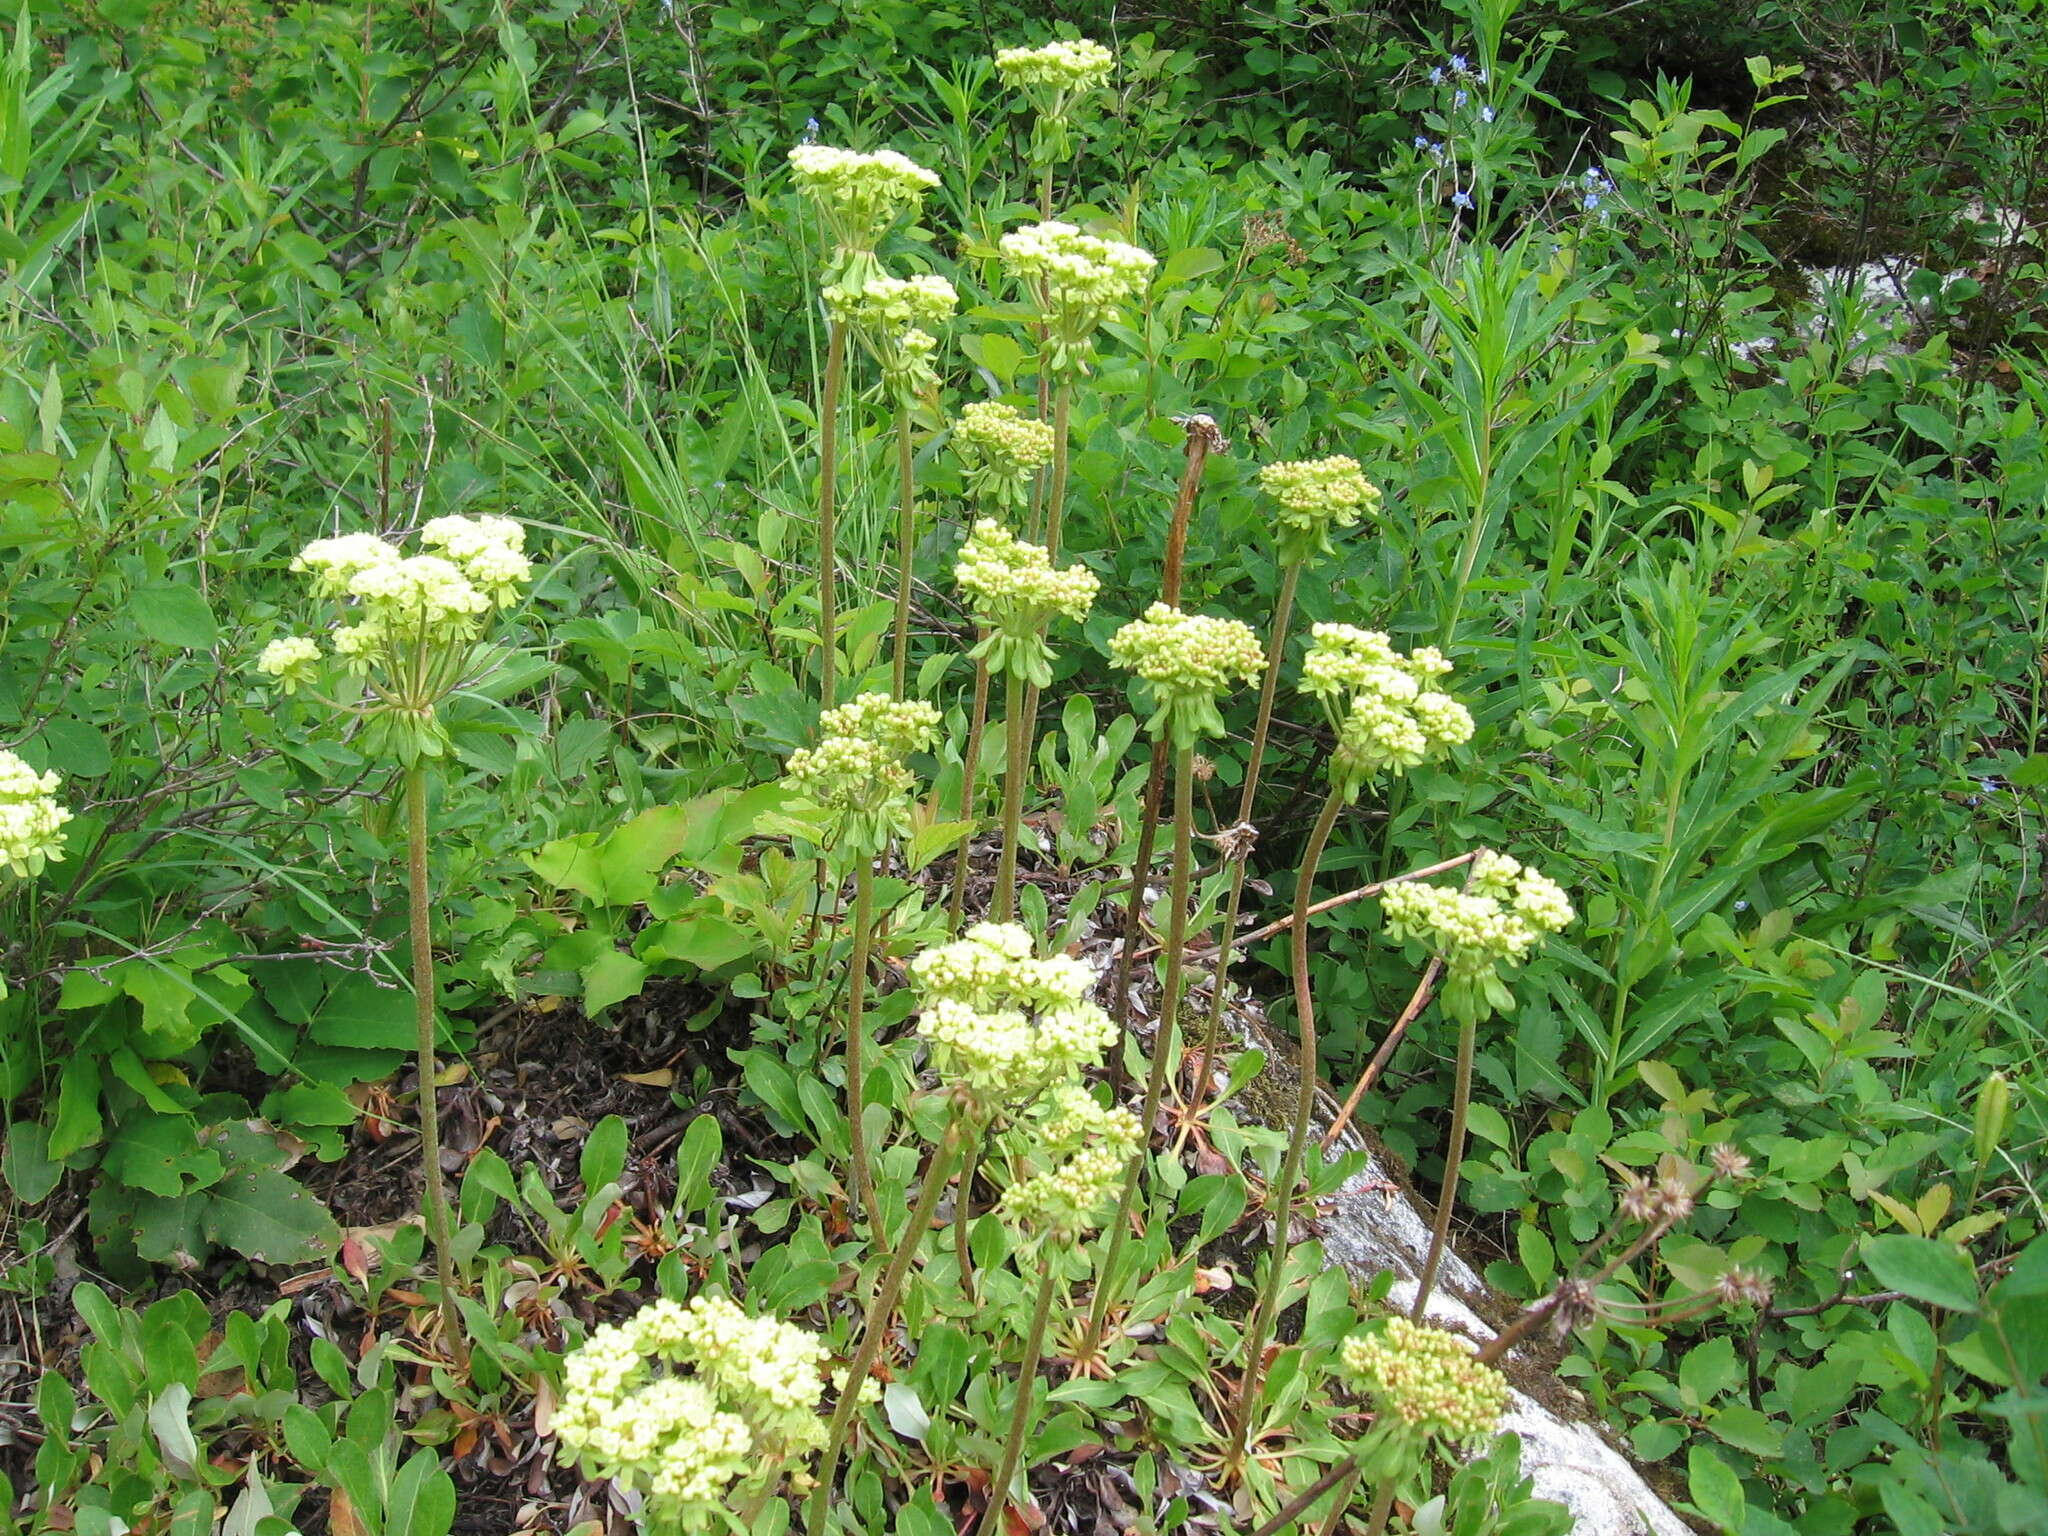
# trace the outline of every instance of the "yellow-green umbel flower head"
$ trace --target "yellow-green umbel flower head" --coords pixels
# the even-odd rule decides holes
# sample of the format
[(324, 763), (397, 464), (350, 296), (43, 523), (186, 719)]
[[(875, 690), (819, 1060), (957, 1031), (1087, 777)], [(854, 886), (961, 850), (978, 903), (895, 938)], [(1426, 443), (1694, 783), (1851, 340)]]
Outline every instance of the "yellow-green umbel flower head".
[(1259, 476), (1261, 486), (1277, 505), (1278, 542), (1282, 565), (1298, 563), (1333, 552), (1330, 535), (1333, 530), (1353, 526), (1362, 515), (1377, 513), (1382, 499), (1380, 490), (1365, 478), (1356, 460), (1342, 455), (1313, 460), (1279, 462), (1262, 467)]
[(872, 255), (877, 242), (900, 214), (917, 206), (926, 192), (939, 185), (939, 176), (891, 149), (866, 153), (808, 143), (791, 148), (788, 158), (794, 182), (820, 208), (835, 247), (827, 272), (826, 287), (845, 295), (855, 295), (880, 273)]
[(1006, 404), (994, 401), (978, 401), (963, 407), (953, 429), (951, 441), (965, 471), (969, 494), (1001, 504), (1020, 506), (1027, 497), (1033, 476), (1052, 459), (1055, 442), (1053, 428)]
[(1047, 366), (1056, 373), (1084, 372), (1094, 331), (1143, 289), (1157, 263), (1151, 253), (1125, 242), (1093, 236), (1066, 222), (1050, 221), (1027, 225), (1002, 237), (999, 246), (1001, 261), (1017, 282), (1036, 297), (1047, 332)]
[(1149, 687), (1156, 709), (1146, 724), (1156, 737), (1166, 735), (1176, 750), (1190, 750), (1205, 737), (1223, 735), (1225, 727), (1217, 703), (1235, 681), (1251, 681), (1260, 674), (1266, 657), (1253, 631), (1243, 622), (1189, 614), (1164, 603), (1153, 603), (1143, 618), (1126, 624), (1111, 638), (1111, 663), (1136, 673)]
[(66, 834), (61, 830), (73, 814), (54, 798), (62, 785), (60, 775), (53, 771), (38, 772), (14, 752), (0, 748), (0, 869), (20, 880), (39, 875), (48, 863), (62, 861)]
[(1083, 1068), (1096, 1064), (1115, 1037), (1115, 1024), (1088, 998), (1095, 977), (1086, 965), (1065, 955), (1037, 958), (1029, 932), (1015, 924), (981, 923), (959, 939), (924, 951), (910, 963), (910, 976), (920, 995), (919, 1034), (930, 1044), (939, 1074), (989, 1112), (1028, 1101), (1058, 1081), (1077, 1081)]
[[(438, 705), (464, 681), (475, 645), (492, 613), (516, 603), (531, 574), (522, 525), (507, 517), (449, 517), (433, 519), (419, 531), (426, 553), (407, 556), (394, 542), (365, 532), (312, 541), (293, 559), (291, 570), (309, 576), (314, 598), (334, 605), (336, 621), (326, 637), (344, 672), (357, 680), (365, 694), (358, 703), (339, 705), (366, 720), (362, 744), (372, 754), (394, 756), (404, 762), (446, 754), (449, 740), (438, 716)], [(257, 659), (256, 670), (287, 694), (313, 689), (320, 676), (323, 652), (317, 637), (289, 635), (271, 641)]]
[(1140, 1129), (1137, 1117), (1124, 1107), (1104, 1107), (1077, 1081), (1057, 1084), (1034, 1109), (1031, 1117), (1006, 1139), (1011, 1158), (1029, 1171), (1010, 1186), (998, 1206), (1004, 1221), (1060, 1244), (1071, 1244), (1099, 1225), (1114, 1204), (1131, 1159), (1140, 1147)]
[(1355, 798), (1372, 778), (1382, 773), (1398, 776), (1470, 740), (1474, 724), (1467, 708), (1432, 685), (1450, 672), (1450, 663), (1433, 647), (1420, 648), (1405, 657), (1393, 649), (1386, 634), (1337, 624), (1316, 624), (1304, 666), (1301, 689), (1322, 700), (1338, 732), (1338, 744), (1329, 764), (1334, 790), (1348, 799)]
[(775, 1319), (748, 1316), (722, 1295), (699, 1295), (685, 1305), (656, 1300), (623, 1324), (601, 1326), (564, 1360), (564, 1391), (552, 1422), (563, 1460), (577, 1462), (586, 1477), (615, 1479), (644, 1493), (655, 1518), (689, 1529), (716, 1526), (732, 1495), (768, 1486), (788, 1461), (807, 1455), (825, 1443), (826, 1427), (817, 1410), (829, 1352), (815, 1335)]
[(875, 691), (822, 714), (819, 746), (794, 751), (785, 767), (785, 781), (802, 796), (829, 811), (834, 835), (855, 853), (877, 854), (892, 835), (907, 830), (915, 779), (905, 761), (911, 754), (929, 750), (936, 741), (939, 713), (923, 701), (902, 701)]
[(1115, 57), (1108, 48), (1086, 39), (1056, 40), (1037, 48), (1008, 48), (997, 51), (995, 65), (1004, 82), (1023, 92), (1037, 111), (1030, 151), (1031, 163), (1044, 167), (1062, 163), (1073, 156), (1071, 119), (1081, 99), (1108, 82), (1115, 69)]
[(979, 519), (955, 562), (954, 574), (978, 624), (989, 631), (970, 654), (987, 661), (991, 675), (1015, 673), (1041, 688), (1050, 685), (1053, 653), (1045, 638), (1046, 627), (1055, 614), (1079, 622), (1086, 617), (1099, 590), (1099, 579), (1083, 565), (1053, 569), (1047, 547), (1018, 540), (992, 519)]
[(947, 279), (931, 273), (901, 279), (877, 273), (855, 290), (828, 289), (825, 298), (831, 315), (850, 326), (882, 369), (884, 387), (901, 404), (925, 397), (937, 390), (938, 376), (933, 363), (938, 340), (930, 333), (950, 320), (957, 310), (958, 293)]
[(1508, 1401), (1508, 1386), (1503, 1373), (1476, 1360), (1476, 1350), (1468, 1341), (1444, 1330), (1392, 1316), (1377, 1330), (1353, 1335), (1342, 1342), (1340, 1359), (1343, 1369), (1372, 1394), (1383, 1421), (1390, 1419), (1414, 1433), (1463, 1446), (1482, 1441), (1496, 1432)]
[(1380, 897), (1389, 937), (1397, 942), (1413, 939), (1444, 958), (1446, 979), (1442, 997), (1445, 1011), (1456, 1019), (1476, 1021), (1513, 1010), (1515, 998), (1500, 976), (1501, 967), (1518, 967), (1546, 934), (1560, 932), (1576, 919), (1564, 889), (1536, 870), (1488, 850), (1475, 861), (1467, 891), (1410, 880), (1390, 885)]

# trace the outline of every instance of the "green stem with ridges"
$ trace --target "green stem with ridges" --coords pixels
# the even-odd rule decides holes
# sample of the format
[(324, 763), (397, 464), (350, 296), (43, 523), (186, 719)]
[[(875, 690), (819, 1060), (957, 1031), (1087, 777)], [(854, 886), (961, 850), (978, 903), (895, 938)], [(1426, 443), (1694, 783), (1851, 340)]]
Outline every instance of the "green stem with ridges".
[(955, 851), (952, 888), (949, 899), (948, 931), (957, 935), (962, 926), (976, 799), (975, 788), (990, 688), (990, 676), (986, 659), (977, 659), (970, 725), (963, 764), (958, 820), (970, 825), (962, 833)]
[(1014, 918), (1024, 782), (1027, 776), (1027, 744), (1028, 726), (1024, 679), (1020, 671), (1012, 670), (1005, 673), (1005, 696), (1007, 753), (1005, 770), (1002, 848), (993, 904), (996, 922), (1009, 922)]
[(837, 627), (836, 556), (839, 401), (845, 367), (845, 327), (835, 318), (828, 320), (828, 353), (819, 411), (820, 449), (819, 521), (820, 561), (819, 611), (820, 637), (820, 694), (823, 709), (835, 706), (836, 631)]
[(865, 995), (871, 948), (873, 889), (873, 862), (864, 851), (858, 857), (855, 873), (854, 932), (852, 967), (849, 979), (845, 1056), (846, 1090), (849, 1113), (849, 1144), (857, 1199), (868, 1218), (872, 1241), (879, 1249), (886, 1239), (867, 1149), (864, 1121), (865, 1102)]
[(1057, 1265), (1046, 1259), (1024, 1352), (1019, 1364), (1017, 1391), (1001, 1461), (990, 1487), (988, 1505), (979, 1536), (1000, 1536), (1008, 1503), (1011, 1484), (1019, 1469), (1029, 1431), (1039, 1361), (1058, 1276)]
[(912, 591), (912, 563), (915, 540), (915, 470), (910, 409), (906, 402), (897, 410), (896, 433), (899, 491), (897, 542), (899, 567), (892, 646), (892, 695), (899, 700), (906, 698), (909, 625)]
[(1430, 1245), (1411, 1311), (1411, 1319), (1420, 1322), (1424, 1317), (1447, 1243), (1466, 1136), (1476, 1045), (1477, 1018), (1467, 1016), (1460, 1021), (1451, 1123), (1445, 1154), (1444, 1175), (1432, 1226)]

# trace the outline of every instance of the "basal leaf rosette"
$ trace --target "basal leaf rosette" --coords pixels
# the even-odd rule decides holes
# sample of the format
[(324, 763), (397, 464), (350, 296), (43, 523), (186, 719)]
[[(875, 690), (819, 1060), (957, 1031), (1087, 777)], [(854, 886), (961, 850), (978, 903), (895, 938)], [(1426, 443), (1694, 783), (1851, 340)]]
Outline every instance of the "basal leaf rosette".
[(910, 977), (920, 996), (918, 1032), (931, 1048), (935, 1068), (950, 1087), (967, 1095), (987, 1115), (1029, 1102), (1053, 1084), (1078, 1080), (1083, 1069), (1098, 1064), (1117, 1034), (1112, 1020), (1089, 999), (1095, 975), (1084, 963), (1067, 956), (1037, 957), (1029, 931), (1014, 923), (980, 923), (958, 939), (923, 951), (910, 964)]
[(61, 787), (61, 776), (53, 771), (38, 772), (14, 752), (0, 748), (0, 870), (22, 881), (40, 874), (49, 863), (63, 860), (65, 843), (64, 825), (72, 819), (74, 814), (55, 799)]
[(977, 521), (956, 559), (954, 574), (976, 621), (987, 633), (969, 654), (987, 662), (991, 675), (1017, 674), (1041, 689), (1051, 683), (1054, 654), (1046, 639), (1046, 629), (1055, 615), (1079, 622), (1087, 616), (1101, 585), (1093, 572), (1078, 564), (1054, 569), (1047, 547), (1019, 540), (990, 518)]
[(654, 1520), (685, 1529), (724, 1528), (723, 1513), (737, 1497), (772, 1486), (787, 1463), (824, 1446), (827, 1427), (818, 1412), (829, 1351), (815, 1335), (774, 1318), (749, 1316), (723, 1295), (703, 1294), (682, 1305), (665, 1299), (653, 1302), (624, 1323), (599, 1326), (564, 1362), (563, 1394), (551, 1420), (561, 1456), (591, 1478), (610, 1478), (641, 1490)]
[(1192, 750), (1203, 738), (1223, 735), (1225, 728), (1218, 705), (1219, 696), (1237, 682), (1250, 682), (1260, 674), (1266, 658), (1254, 632), (1240, 621), (1189, 614), (1164, 603), (1154, 603), (1142, 618), (1125, 625), (1110, 639), (1111, 663), (1136, 673), (1149, 688), (1155, 708), (1146, 725), (1156, 737), (1164, 735), (1176, 750)]
[(901, 701), (874, 691), (823, 713), (819, 746), (791, 753), (783, 779), (797, 793), (828, 811), (834, 837), (856, 852), (877, 855), (892, 836), (908, 831), (914, 778), (905, 760), (913, 753), (930, 750), (936, 740), (940, 715), (923, 701)]
[(1305, 661), (1301, 689), (1323, 701), (1339, 737), (1329, 765), (1334, 792), (1354, 800), (1368, 782), (1383, 773), (1398, 776), (1472, 739), (1472, 715), (1461, 703), (1432, 685), (1450, 674), (1451, 664), (1433, 647), (1420, 648), (1405, 656), (1395, 650), (1384, 633), (1337, 624), (1316, 624)]
[(795, 184), (820, 209), (835, 248), (826, 273), (827, 294), (856, 295), (880, 272), (873, 255), (876, 244), (899, 215), (918, 206), (926, 192), (939, 185), (939, 176), (894, 150), (863, 152), (805, 143), (789, 150), (788, 161)]
[(951, 445), (964, 468), (969, 494), (1000, 505), (1021, 506), (1028, 495), (1033, 476), (1052, 459), (1055, 443), (1053, 428), (1006, 404), (994, 401), (979, 401), (964, 406), (952, 430)]
[(1086, 39), (1062, 39), (1034, 48), (1008, 48), (997, 51), (994, 64), (1005, 83), (1023, 92), (1037, 111), (1030, 149), (1031, 163), (1042, 167), (1062, 163), (1073, 156), (1072, 115), (1083, 98), (1109, 81), (1115, 69), (1115, 56), (1107, 47)]
[(1561, 932), (1576, 919), (1564, 889), (1541, 873), (1505, 855), (1486, 850), (1472, 864), (1468, 889), (1460, 890), (1411, 880), (1392, 884), (1379, 896), (1389, 938), (1397, 942), (1413, 939), (1443, 957), (1446, 978), (1442, 994), (1444, 1010), (1456, 1020), (1476, 1022), (1514, 1009), (1514, 998), (1499, 972), (1520, 965), (1546, 934)]
[(1038, 300), (1047, 336), (1047, 366), (1055, 373), (1085, 373), (1094, 332), (1145, 287), (1157, 263), (1152, 254), (1132, 244), (1088, 234), (1068, 222), (1048, 221), (1028, 225), (1003, 236), (999, 244), (1000, 259), (1011, 276)]
[(1474, 1345), (1453, 1333), (1401, 1317), (1390, 1317), (1376, 1330), (1351, 1335), (1340, 1346), (1340, 1368), (1374, 1398), (1378, 1427), (1460, 1448), (1472, 1447), (1496, 1433), (1510, 1396), (1506, 1378), (1498, 1369), (1478, 1361)]
[(1057, 1084), (1036, 1104), (1028, 1118), (1005, 1137), (1005, 1154), (1019, 1174), (1001, 1198), (997, 1211), (1006, 1222), (1034, 1236), (1069, 1246), (1100, 1225), (1117, 1199), (1127, 1169), (1141, 1142), (1138, 1118), (1127, 1109), (1101, 1105), (1078, 1080)]
[(1364, 515), (1376, 515), (1382, 500), (1381, 491), (1366, 478), (1355, 458), (1338, 455), (1315, 460), (1285, 461), (1264, 466), (1259, 472), (1260, 485), (1276, 505), (1277, 542), (1283, 566), (1334, 553), (1330, 538), (1332, 530), (1351, 527)]
[[(445, 755), (450, 744), (438, 713), (440, 703), (465, 680), (474, 647), (492, 613), (516, 602), (532, 575), (521, 525), (510, 518), (448, 516), (429, 521), (418, 533), (423, 552), (408, 557), (394, 541), (363, 532), (312, 541), (292, 560), (290, 570), (308, 576), (314, 599), (333, 605), (335, 621), (323, 638), (288, 634), (266, 644), (254, 668), (287, 695), (302, 691), (364, 720), (364, 750), (407, 763)], [(343, 702), (319, 693), (318, 685), (332, 669), (354, 680), (361, 697)]]

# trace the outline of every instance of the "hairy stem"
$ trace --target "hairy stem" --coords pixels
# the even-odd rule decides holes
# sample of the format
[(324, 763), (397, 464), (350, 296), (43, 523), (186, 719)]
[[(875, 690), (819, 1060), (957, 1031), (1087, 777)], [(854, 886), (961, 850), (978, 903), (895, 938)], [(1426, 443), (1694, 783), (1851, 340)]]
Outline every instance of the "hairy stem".
[(915, 539), (915, 474), (910, 409), (907, 403), (899, 406), (896, 419), (896, 436), (899, 495), (897, 539), (899, 565), (892, 648), (892, 695), (899, 700), (906, 698), (909, 626), (912, 591), (912, 564)]
[[(1231, 1466), (1241, 1466), (1250, 1438), (1262, 1378), (1264, 1350), (1277, 1314), (1288, 1256), (1295, 1183), (1300, 1173), (1311, 1122), (1318, 1077), (1317, 1035), (1309, 976), (1309, 923), (1302, 916), (1291, 929), (1292, 976), (1300, 1037), (1299, 1080), (1295, 1113), (1279, 1178), (1272, 1187), (1274, 1233), (1269, 1260), (1253, 1317), (1245, 1337), (1245, 1364), (1234, 1417), (1231, 1446)], [(1297, 879), (1294, 904), (1297, 915), (1303, 914), (1312, 899), (1314, 878), (1323, 852), (1346, 798), (1333, 790), (1326, 802), (1307, 843)]]
[(417, 759), (405, 768), (404, 783), (408, 838), (408, 904), (412, 978), (415, 1000), (424, 1216), (434, 1250), (442, 1328), (449, 1351), (459, 1369), (467, 1372), (469, 1351), (454, 1302), (455, 1286), (451, 1246), (451, 1221), (440, 1163), (441, 1153), (437, 1100), (435, 967), (432, 949), (428, 856), (427, 766)]
[(1002, 846), (994, 897), (994, 915), (997, 922), (1010, 922), (1014, 916), (1023, 795), (1027, 769), (1027, 747), (1028, 725), (1023, 674), (1013, 669), (1005, 674), (1005, 697), (1007, 750), (1004, 789)]
[(850, 1152), (857, 1198), (869, 1221), (872, 1242), (880, 1252), (886, 1239), (868, 1153), (864, 1123), (865, 1099), (865, 995), (871, 948), (873, 889), (873, 861), (864, 852), (858, 857), (855, 873), (854, 934), (851, 972), (849, 977), (845, 1056)]
[(1016, 1477), (1030, 1429), (1038, 1366), (1052, 1302), (1057, 1285), (1058, 1266), (1041, 1255), (1043, 1271), (1022, 1359), (1019, 1364), (1017, 1390), (1000, 1465), (990, 1486), (988, 1507), (980, 1531), (980, 1536), (1001, 1536), (1012, 1482)]
[(1451, 1123), (1445, 1154), (1444, 1174), (1431, 1231), (1431, 1241), (1411, 1311), (1413, 1321), (1423, 1320), (1448, 1239), (1466, 1135), (1476, 1041), (1477, 1019), (1469, 1016), (1460, 1021)]
[(963, 765), (958, 820), (971, 824), (961, 835), (955, 853), (952, 888), (949, 899), (948, 931), (957, 934), (962, 928), (976, 798), (976, 780), (990, 689), (990, 678), (986, 658), (977, 659), (972, 709)]
[(820, 559), (819, 614), (820, 638), (820, 691), (822, 706), (828, 710), (836, 704), (835, 685), (837, 609), (836, 576), (836, 511), (838, 468), (839, 399), (845, 367), (845, 327), (836, 319), (828, 320), (828, 352), (819, 410), (820, 450), (820, 483), (818, 492)]

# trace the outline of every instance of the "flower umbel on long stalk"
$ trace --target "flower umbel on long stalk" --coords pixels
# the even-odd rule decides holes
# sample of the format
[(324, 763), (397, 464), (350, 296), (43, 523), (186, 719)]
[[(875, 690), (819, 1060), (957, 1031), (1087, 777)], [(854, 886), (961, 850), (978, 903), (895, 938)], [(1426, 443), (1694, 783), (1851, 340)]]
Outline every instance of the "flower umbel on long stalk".
[(1073, 120), (1078, 107), (1096, 90), (1108, 83), (1115, 70), (1115, 56), (1108, 48), (1087, 39), (1060, 40), (1035, 48), (1008, 48), (997, 51), (994, 64), (1005, 83), (1020, 90), (1037, 112), (1027, 157), (1041, 175), (1041, 208), (1050, 216), (1049, 185), (1054, 170), (1074, 156)]
[[(1164, 1093), (1166, 1070), (1176, 1048), (1187, 931), (1193, 809), (1194, 749), (1204, 738), (1224, 732), (1218, 701), (1224, 691), (1257, 675), (1264, 656), (1253, 631), (1241, 622), (1189, 614), (1166, 604), (1154, 603), (1143, 618), (1125, 625), (1111, 638), (1111, 662), (1133, 672), (1146, 684), (1154, 706), (1147, 728), (1172, 751), (1174, 774), (1174, 848), (1170, 881), (1166, 969), (1152, 1057), (1139, 1121), (1142, 1135), (1148, 1137)], [(1142, 1146), (1129, 1160), (1082, 1346), (1084, 1359), (1096, 1349), (1102, 1337), (1124, 1236), (1128, 1229), (1145, 1160)]]
[(1030, 753), (1031, 723), (1025, 701), (1026, 685), (1036, 688), (1050, 682), (1053, 653), (1044, 635), (1053, 616), (1065, 616), (1076, 623), (1085, 618), (1099, 590), (1099, 579), (1083, 565), (1055, 569), (1046, 548), (1018, 540), (990, 518), (976, 523), (956, 562), (954, 575), (984, 636), (970, 654), (1004, 679), (1007, 741), (1001, 861), (995, 888), (995, 917), (1003, 922), (1013, 915), (1021, 829), (1021, 813)]
[(785, 781), (803, 797), (827, 811), (825, 837), (852, 860), (856, 887), (852, 963), (849, 977), (845, 1067), (853, 1177), (858, 1200), (868, 1216), (875, 1244), (884, 1243), (884, 1232), (867, 1151), (865, 1124), (865, 995), (871, 950), (873, 865), (893, 837), (909, 829), (914, 778), (904, 759), (931, 748), (936, 739), (939, 715), (931, 705), (871, 692), (824, 714), (820, 745), (792, 753), (785, 770)]
[(12, 751), (0, 749), (0, 869), (22, 881), (40, 874), (47, 864), (63, 860), (65, 835), (62, 829), (74, 814), (55, 799), (62, 781), (55, 771), (39, 772)]
[[(310, 575), (314, 598), (334, 603), (338, 621), (325, 635), (333, 657), (327, 662), (318, 639), (288, 635), (268, 644), (255, 665), (285, 693), (303, 693), (362, 722), (361, 748), (395, 761), (402, 769), (408, 843), (407, 872), (410, 941), (415, 1002), (425, 1217), (435, 1250), (444, 1336), (457, 1364), (466, 1366), (468, 1353), (455, 1309), (449, 1214), (441, 1175), (435, 1063), (436, 1001), (429, 887), (428, 772), (452, 748), (439, 708), (472, 669), (474, 649), (491, 614), (515, 601), (531, 575), (522, 526), (509, 518), (437, 517), (420, 530), (420, 543), (431, 552), (406, 557), (393, 543), (367, 532), (313, 541), (292, 561), (291, 570)], [(320, 690), (323, 669), (353, 687), (354, 697), (338, 699)]]
[(1249, 858), (1258, 836), (1252, 817), (1284, 658), (1294, 597), (1302, 570), (1320, 556), (1333, 552), (1330, 537), (1333, 530), (1350, 527), (1364, 515), (1378, 512), (1382, 493), (1364, 476), (1356, 460), (1342, 455), (1319, 460), (1278, 462), (1261, 468), (1259, 482), (1277, 506), (1275, 542), (1281, 573), (1258, 708), (1238, 806), (1237, 821), (1221, 845), (1232, 870), (1213, 974), (1210, 1013), (1194, 1081), (1206, 1084), (1218, 1040)]
[(1295, 1112), (1278, 1180), (1271, 1186), (1273, 1244), (1245, 1341), (1244, 1366), (1229, 1450), (1231, 1465), (1240, 1465), (1250, 1442), (1263, 1371), (1265, 1346), (1276, 1316), (1288, 1245), (1295, 1192), (1311, 1122), (1319, 1070), (1315, 1011), (1309, 983), (1309, 924), (1315, 874), (1337, 818), (1376, 776), (1400, 774), (1471, 739), (1473, 722), (1465, 706), (1430, 685), (1448, 675), (1451, 666), (1436, 650), (1424, 648), (1404, 657), (1394, 650), (1384, 634), (1336, 624), (1317, 624), (1304, 665), (1302, 690), (1319, 698), (1338, 724), (1338, 745), (1330, 760), (1331, 790), (1305, 847), (1296, 883), (1291, 941), (1292, 975), (1300, 1036), (1299, 1083)]

